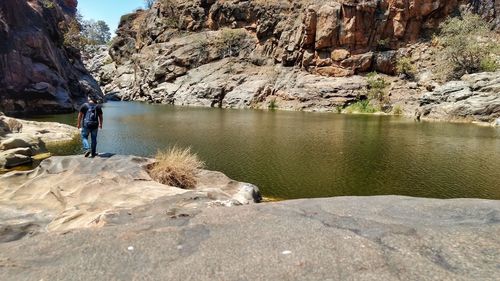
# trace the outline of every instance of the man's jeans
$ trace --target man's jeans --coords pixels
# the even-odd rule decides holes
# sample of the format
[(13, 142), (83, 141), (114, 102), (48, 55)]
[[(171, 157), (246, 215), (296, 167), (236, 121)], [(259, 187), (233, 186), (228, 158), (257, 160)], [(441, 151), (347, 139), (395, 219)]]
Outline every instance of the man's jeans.
[(86, 151), (88, 151), (90, 147), (89, 146), (88, 137), (90, 133), (91, 137), (91, 146), (92, 152), (91, 150), (92, 156), (96, 156), (97, 136), (98, 129), (91, 129), (83, 127), (82, 126), (81, 136), (83, 145), (83, 149)]

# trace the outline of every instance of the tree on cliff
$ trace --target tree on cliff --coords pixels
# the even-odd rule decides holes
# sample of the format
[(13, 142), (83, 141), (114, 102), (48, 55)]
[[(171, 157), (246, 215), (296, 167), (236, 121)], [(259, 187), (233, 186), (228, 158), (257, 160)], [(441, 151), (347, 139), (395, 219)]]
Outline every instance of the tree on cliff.
[(81, 24), (82, 28), (81, 33), (84, 38), (86, 38), (89, 44), (96, 44), (100, 45), (107, 44), (111, 37), (110, 29), (108, 25), (104, 21), (100, 20), (96, 22), (97, 21), (91, 20), (84, 20)]
[(155, 2), (155, 0), (144, 0), (144, 4), (147, 9), (151, 9)]
[(497, 60), (500, 53), (500, 46), (498, 42), (499, 37), (495, 32), (491, 31), (491, 25), (485, 21), (478, 15), (470, 13), (466, 13), (460, 17), (451, 18), (445, 21), (440, 27), (440, 34), (436, 38), (437, 43), (442, 47), (441, 52), (442, 65), (445, 79), (454, 79), (459, 78), (466, 73), (473, 73), (483, 71), (496, 71), (499, 67)]

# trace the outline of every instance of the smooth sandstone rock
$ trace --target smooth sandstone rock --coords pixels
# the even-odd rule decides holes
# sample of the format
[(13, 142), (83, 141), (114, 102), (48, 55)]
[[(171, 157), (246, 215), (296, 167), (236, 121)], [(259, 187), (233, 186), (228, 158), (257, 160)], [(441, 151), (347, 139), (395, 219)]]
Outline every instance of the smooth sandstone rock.
[(33, 156), (34, 151), (29, 147), (18, 147), (20, 148), (16, 148), (4, 151), (2, 152), (9, 153), (18, 154), (28, 156)]
[(49, 143), (71, 141), (78, 135), (79, 131), (77, 128), (62, 124), (51, 122), (43, 122), (29, 121), (2, 116), (0, 116), (0, 168), (4, 169), (31, 163), (33, 159), (38, 160), (39, 156), (50, 155), (47, 150), (45, 144)]
[(19, 134), (15, 137), (9, 138), (4, 140), (0, 142), (0, 150), (7, 150), (17, 148), (23, 148), (40, 147), (44, 147), (44, 145), (42, 144), (40, 139), (37, 139), (29, 135), (23, 134)]
[(0, 176), (0, 217), (4, 225), (23, 223), (39, 226), (37, 231), (61, 231), (70, 229), (101, 226), (107, 222), (107, 216), (122, 209), (131, 208), (148, 204), (159, 198), (187, 193), (200, 198), (200, 202), (206, 202), (217, 200), (223, 202), (232, 202), (236, 205), (253, 203), (261, 200), (258, 188), (252, 185), (237, 182), (230, 179), (221, 173), (208, 171), (200, 171), (197, 179), (198, 185), (192, 190), (186, 190), (161, 184), (152, 180), (146, 170), (147, 166), (155, 161), (151, 159), (131, 156), (112, 156), (108, 158), (87, 158), (79, 156), (52, 157), (43, 161), (40, 166), (31, 171), (23, 172), (11, 172)]
[[(240, 279), (257, 280), (473, 280), (494, 280), (500, 273), (498, 266), (500, 205), (498, 201), (467, 199), (443, 200), (388, 196), (366, 197), (346, 197), (298, 200), (242, 206), (231, 208), (212, 206), (202, 208), (197, 202), (204, 200), (191, 194), (184, 194), (158, 199), (150, 204), (121, 210), (107, 216), (108, 224), (104, 227), (67, 231), (63, 233), (52, 232), (40, 234), (33, 237), (0, 244), (1, 280), (61, 280), (70, 279), (103, 280), (141, 276), (154, 280), (236, 280)], [(19, 224), (7, 231), (0, 232), (15, 238), (16, 233), (29, 233), (33, 225)]]

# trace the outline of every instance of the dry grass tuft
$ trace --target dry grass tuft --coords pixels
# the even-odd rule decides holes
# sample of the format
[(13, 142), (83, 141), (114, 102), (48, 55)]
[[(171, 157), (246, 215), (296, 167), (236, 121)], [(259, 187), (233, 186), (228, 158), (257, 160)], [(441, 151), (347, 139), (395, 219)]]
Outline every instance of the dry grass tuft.
[(164, 151), (158, 151), (154, 158), (158, 161), (148, 167), (149, 173), (153, 179), (163, 184), (182, 188), (186, 189), (195, 187), (196, 183), (195, 177), (197, 170), (202, 168), (205, 166), (204, 162), (200, 160), (196, 154), (192, 153), (190, 148), (183, 149), (176, 146)]

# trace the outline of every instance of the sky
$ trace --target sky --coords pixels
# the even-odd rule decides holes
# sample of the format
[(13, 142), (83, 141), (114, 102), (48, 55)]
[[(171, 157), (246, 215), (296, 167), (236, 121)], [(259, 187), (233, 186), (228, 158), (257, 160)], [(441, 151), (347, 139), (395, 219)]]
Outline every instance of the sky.
[(144, 8), (144, 0), (78, 0), (78, 9), (83, 16), (87, 20), (91, 19), (98, 20), (102, 20), (106, 22), (110, 28), (112, 34), (114, 37), (114, 33), (118, 26), (120, 18), (123, 15), (129, 13), (138, 8)]

